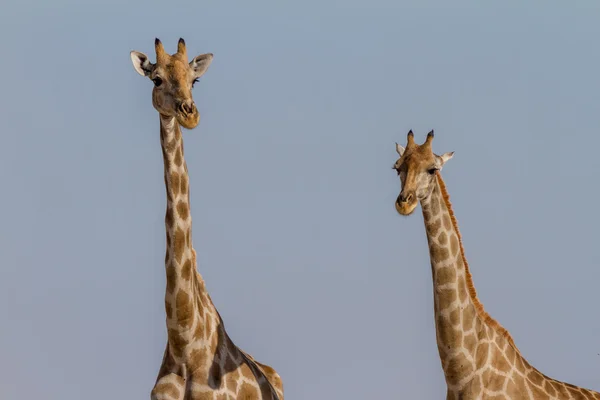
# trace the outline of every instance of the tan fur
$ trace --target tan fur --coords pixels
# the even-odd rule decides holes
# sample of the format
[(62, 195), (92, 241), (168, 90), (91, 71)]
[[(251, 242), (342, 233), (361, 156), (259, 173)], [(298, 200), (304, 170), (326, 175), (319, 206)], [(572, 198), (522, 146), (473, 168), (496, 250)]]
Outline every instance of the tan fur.
[(228, 336), (223, 322), (210, 297), (203, 279), (197, 269), (196, 252), (193, 248), (188, 169), (184, 156), (183, 139), (180, 126), (192, 128), (198, 124), (199, 114), (191, 96), (192, 79), (205, 71), (213, 55), (198, 56), (188, 64), (185, 43), (180, 39), (177, 53), (171, 56), (165, 52), (161, 42), (157, 39), (155, 43), (157, 63), (153, 66), (142, 53), (132, 51), (132, 60), (137, 72), (153, 79), (162, 78), (162, 83), (153, 89), (153, 105), (160, 115), (160, 136), (164, 165), (164, 178), (167, 201), (165, 217), (166, 243), (165, 266), (166, 278), (165, 303), (167, 342), (161, 366), (151, 396), (152, 400), (195, 400), (206, 399), (283, 400), (283, 387), (281, 379), (275, 370), (258, 362), (238, 348)]
[(444, 162), (450, 159), (453, 153), (437, 156), (431, 151), (432, 131), (426, 143), (420, 146), (416, 145), (409, 134), (407, 148), (396, 147), (401, 156), (394, 166), (401, 178), (402, 191), (396, 203), (409, 201), (406, 194), (415, 193), (422, 206), (430, 255), (434, 288), (434, 309), (437, 346), (448, 389), (447, 399), (473, 400), (478, 399), (600, 399), (600, 393), (549, 378), (530, 365), (517, 348), (511, 335), (485, 311), (476, 293), (457, 222), (446, 186), (439, 171)]
[(473, 282), (472, 277), (465, 254), (461, 236), (456, 218), (451, 204), (450, 199), (445, 183), (442, 178), (440, 173), (436, 171), (436, 177), (442, 193), (443, 198), (450, 215), (451, 221), (458, 238), (459, 248), (464, 265), (469, 294), (478, 314), (482, 321), (497, 331), (500, 335), (504, 337), (516, 348), (516, 346), (512, 337), (509, 332), (487, 313), (478, 298)]

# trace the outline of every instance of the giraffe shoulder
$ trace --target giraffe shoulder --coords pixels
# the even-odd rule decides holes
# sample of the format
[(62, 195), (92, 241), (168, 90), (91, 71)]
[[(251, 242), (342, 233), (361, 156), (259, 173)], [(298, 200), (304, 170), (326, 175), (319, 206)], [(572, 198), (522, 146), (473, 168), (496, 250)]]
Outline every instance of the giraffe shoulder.
[(240, 349), (239, 350), (245, 360), (261, 374), (265, 377), (277, 397), (273, 397), (277, 400), (283, 400), (283, 383), (280, 375), (276, 371), (276, 370), (268, 365), (259, 362), (253, 357), (251, 355)]

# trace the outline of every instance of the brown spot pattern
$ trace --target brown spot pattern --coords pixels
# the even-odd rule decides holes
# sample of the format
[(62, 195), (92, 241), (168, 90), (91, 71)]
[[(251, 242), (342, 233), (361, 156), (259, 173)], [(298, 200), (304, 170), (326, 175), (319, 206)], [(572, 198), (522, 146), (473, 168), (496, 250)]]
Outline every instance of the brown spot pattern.
[(161, 393), (167, 394), (171, 398), (175, 399), (180, 397), (180, 393), (178, 387), (173, 384), (173, 383), (168, 382), (166, 383), (162, 383), (156, 386), (156, 387), (155, 391)]
[(179, 192), (180, 184), (180, 179), (179, 175), (175, 172), (172, 172), (170, 178), (170, 190), (174, 196), (177, 196)]
[(503, 389), (505, 381), (505, 377), (497, 374), (497, 373), (488, 369), (486, 372), (487, 372), (487, 383), (485, 386), (488, 390), (493, 391), (500, 391)]
[(179, 333), (176, 329), (170, 328), (172, 329), (168, 329), (168, 337), (171, 347), (172, 352), (175, 357), (182, 357), (182, 350), (186, 343)]
[(450, 323), (452, 326), (456, 326), (459, 325), (460, 321), (460, 313), (459, 309), (454, 309), (449, 315)]
[(183, 157), (182, 156), (181, 148), (177, 148), (174, 159), (174, 162), (176, 166), (180, 167), (182, 164)]
[(234, 393), (237, 391), (237, 383), (234, 377), (233, 377), (231, 373), (230, 376), (226, 377), (228, 378), (226, 382), (227, 386), (228, 389)]
[(185, 234), (183, 230), (181, 228), (177, 228), (174, 235), (174, 256), (177, 262), (181, 263), (183, 256), (185, 248), (186, 243), (185, 238)]
[(166, 299), (165, 300), (165, 305), (166, 315), (168, 319), (171, 319), (172, 317), (172, 306), (170, 302)]
[[(173, 224), (173, 215), (172, 208), (168, 207), (165, 215), (165, 222), (167, 229), (168, 231)], [(167, 245), (169, 248), (171, 239), (167, 231)]]
[(550, 398), (546, 392), (545, 392), (539, 387), (535, 385), (529, 385), (532, 391), (533, 397), (534, 399), (539, 400), (550, 400)]
[(182, 271), (181, 276), (183, 280), (189, 281), (191, 277), (192, 273), (192, 263), (190, 259), (186, 260), (182, 268)]
[(452, 283), (456, 281), (456, 271), (451, 267), (446, 267), (444, 268), (440, 268), (436, 273), (435, 277), (436, 281), (436, 285), (438, 285), (438, 286), (447, 284)]
[(565, 398), (569, 397), (569, 392), (566, 387), (562, 384), (557, 382), (553, 382), (554, 385), (557, 390), (558, 393), (560, 393), (560, 396)]
[(464, 348), (470, 353), (472, 354), (475, 350), (477, 343), (476, 339), (474, 335), (475, 334), (469, 334), (464, 336), (463, 341)]
[(205, 391), (201, 392), (196, 392), (194, 396), (194, 399), (201, 400), (212, 400), (214, 399), (213, 394), (212, 392), (208, 392)]
[(508, 381), (507, 387), (506, 389), (506, 393), (509, 398), (516, 398), (516, 396), (521, 394), (522, 393), (517, 384), (517, 380), (515, 379), (517, 374), (513, 374), (513, 375)]
[(545, 380), (544, 387), (544, 388), (548, 394), (552, 397), (555, 397), (557, 393), (555, 388), (554, 387), (550, 382), (546, 381)]
[(185, 175), (181, 177), (180, 186), (180, 193), (184, 193), (185, 194), (188, 190), (188, 179)]
[(176, 208), (179, 216), (182, 220), (186, 221), (188, 219), (189, 213), (189, 208), (187, 204), (183, 201), (179, 201), (177, 204)]
[(447, 242), (448, 238), (445, 232), (441, 232), (438, 237), (438, 241), (441, 245), (445, 245)]
[(206, 349), (194, 349), (190, 354), (190, 359), (189, 363), (191, 368), (195, 369), (208, 366), (209, 355)]
[(455, 302), (457, 297), (456, 292), (455, 290), (450, 288), (451, 289), (439, 289), (438, 292), (438, 298), (441, 304), (450, 304)]
[(438, 328), (438, 339), (442, 344), (443, 346), (450, 347), (455, 347), (460, 344), (460, 342), (462, 339), (460, 332), (457, 331), (448, 326), (441, 315), (437, 317), (437, 327), (443, 327), (442, 329)]
[(496, 352), (496, 357), (494, 363), (494, 367), (501, 372), (508, 373), (511, 369), (512, 367), (507, 359), (504, 354), (498, 352), (497, 354)]
[(458, 384), (461, 378), (470, 374), (473, 370), (473, 366), (466, 358), (461, 352), (452, 357), (449, 361), (446, 372), (446, 376), (449, 384), (454, 385)]
[(480, 392), (482, 386), (481, 377), (477, 376), (476, 375), (471, 383), (471, 386), (469, 392), (475, 394)]
[(432, 245), (430, 249), (430, 255), (433, 261), (436, 262), (440, 262), (445, 260), (448, 259), (449, 255), (448, 249), (444, 247), (439, 246), (435, 245)]
[(193, 312), (193, 305), (190, 297), (184, 290), (179, 290), (176, 297), (176, 313), (180, 324), (184, 327), (189, 327), (191, 322), (190, 318)]
[(536, 370), (532, 370), (527, 376), (528, 378), (534, 385), (541, 386), (544, 379), (542, 375), (537, 371)]
[(255, 387), (251, 386), (245, 382), (243, 382), (239, 390), (237, 395), (237, 399), (244, 400), (250, 400), (258, 398), (260, 398), (260, 392)]
[(452, 227), (451, 220), (449, 216), (448, 215), (444, 215), (443, 220), (444, 227), (446, 230), (450, 230)]
[(471, 315), (467, 315), (465, 312), (463, 315), (463, 330), (466, 331), (470, 331), (473, 327), (474, 323), (474, 319)]
[(475, 355), (475, 360), (477, 364), (478, 367), (482, 367), (486, 365), (487, 365), (489, 352), (489, 344), (486, 342), (482, 342), (478, 344)]
[(177, 272), (176, 270), (171, 263), (168, 263), (166, 267), (166, 276), (167, 292), (172, 294), (174, 290), (176, 286)]
[(455, 234), (451, 234), (450, 239), (450, 245), (451, 251), (453, 256), (456, 256), (458, 254), (459, 250), (459, 245), (458, 240)]
[(460, 302), (464, 304), (466, 302), (468, 295), (467, 291), (464, 285), (461, 281), (457, 286), (458, 293)]
[(427, 227), (430, 235), (435, 237), (438, 233), (441, 228), (441, 226), (442, 224), (440, 219), (437, 219), (437, 220), (428, 224)]
[(500, 350), (501, 349), (502, 349), (504, 344), (504, 340), (502, 336), (498, 335), (496, 335), (495, 340), (496, 344)]
[(431, 210), (433, 215), (437, 215), (440, 211), (440, 204), (437, 198), (435, 197), (434, 197), (431, 202)]

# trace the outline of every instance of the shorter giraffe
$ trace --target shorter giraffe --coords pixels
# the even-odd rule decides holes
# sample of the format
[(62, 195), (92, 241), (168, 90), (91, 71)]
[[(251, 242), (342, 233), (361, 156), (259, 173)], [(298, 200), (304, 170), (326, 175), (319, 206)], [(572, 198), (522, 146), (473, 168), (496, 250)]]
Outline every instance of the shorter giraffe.
[(151, 63), (145, 54), (135, 51), (130, 54), (135, 69), (140, 75), (148, 77), (154, 83), (152, 102), (160, 117), (160, 139), (162, 148), (167, 202), (165, 221), (167, 246), (165, 259), (166, 277), (165, 307), (168, 340), (156, 382), (151, 394), (151, 400), (283, 400), (283, 385), (280, 377), (274, 369), (258, 362), (235, 345), (229, 337), (222, 320), (211, 299), (203, 279), (197, 270), (196, 253), (192, 245), (192, 224), (190, 206), (189, 177), (183, 149), (183, 139), (180, 125), (191, 130), (198, 125), (200, 116), (192, 97), (192, 87), (207, 70), (214, 56), (210, 53), (197, 56), (189, 62), (184, 39), (179, 40), (177, 53), (170, 55), (166, 53), (160, 40), (155, 39), (156, 64)]
[(465, 255), (456, 219), (454, 215), (447, 190), (440, 173), (444, 164), (453, 157), (453, 152), (437, 155), (432, 152), (431, 144), (434, 137), (433, 130), (428, 134), (425, 143), (420, 145), (415, 144), (413, 133), (409, 130), (406, 149), (396, 143), (396, 149), (400, 157), (393, 166), (401, 180), (401, 191), (395, 203), (397, 212), (406, 216), (410, 215), (420, 201), (424, 218), (432, 268), (434, 292), (434, 308), (437, 345), (447, 385), (447, 399), (465, 400), (478, 399), (600, 399), (600, 393), (578, 387), (549, 378), (530, 365), (517, 348), (510, 334), (485, 311), (477, 296)]

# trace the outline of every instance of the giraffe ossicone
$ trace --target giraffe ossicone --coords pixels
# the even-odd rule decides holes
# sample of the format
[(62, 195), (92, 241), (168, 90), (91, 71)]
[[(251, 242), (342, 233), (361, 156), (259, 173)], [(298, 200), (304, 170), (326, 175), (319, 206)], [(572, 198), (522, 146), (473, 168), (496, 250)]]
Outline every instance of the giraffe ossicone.
[(192, 242), (192, 222), (190, 208), (188, 168), (184, 158), (183, 140), (180, 126), (191, 129), (198, 125), (200, 115), (193, 99), (192, 86), (206, 72), (213, 58), (212, 53), (202, 54), (188, 62), (186, 46), (183, 39), (179, 39), (177, 52), (172, 55), (166, 53), (160, 39), (155, 39), (156, 63), (151, 63), (145, 54), (135, 51), (130, 53), (134, 68), (141, 75), (149, 78), (154, 84), (152, 95), (153, 105), (160, 115), (160, 136), (164, 165), (164, 176), (167, 198), (167, 208), (165, 217), (166, 243), (165, 267), (166, 271), (165, 309), (168, 340), (157, 379), (151, 394), (152, 400), (213, 400), (222, 399), (269, 400), (283, 400), (283, 385), (280, 377), (274, 369), (258, 362), (235, 345), (228, 336), (223, 322), (210, 297), (203, 279), (197, 270), (196, 255)]
[(418, 146), (414, 141), (414, 136), (411, 130), (407, 136), (406, 148), (396, 144), (396, 149), (400, 157), (393, 166), (400, 178), (401, 191), (395, 202), (395, 207), (398, 213), (405, 216), (411, 215), (420, 202), (424, 219), (432, 269), (434, 291), (434, 311), (437, 345), (447, 386), (447, 399), (559, 399), (600, 399), (600, 393), (555, 380), (544, 375), (531, 365), (519, 351), (508, 331), (504, 328), (485, 311), (477, 296), (465, 255), (459, 230), (446, 187), (440, 172), (445, 163), (452, 158), (454, 152), (437, 155), (432, 151), (433, 130), (428, 134), (425, 142)]

